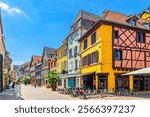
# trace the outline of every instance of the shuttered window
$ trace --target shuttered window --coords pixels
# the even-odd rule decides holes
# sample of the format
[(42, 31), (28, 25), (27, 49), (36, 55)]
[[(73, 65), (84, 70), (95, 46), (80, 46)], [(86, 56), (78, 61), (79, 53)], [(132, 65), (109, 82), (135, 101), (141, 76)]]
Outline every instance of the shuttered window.
[(95, 43), (96, 43), (96, 32), (94, 32), (91, 36), (91, 45)]
[(84, 49), (88, 48), (87, 47), (87, 39), (85, 39), (84, 42)]
[(99, 53), (100, 52), (96, 51), (92, 53), (87, 55), (88, 56), (83, 57), (82, 60), (82, 66), (84, 66), (89, 65), (94, 63), (98, 63), (99, 59)]
[(77, 45), (74, 49), (74, 55), (76, 58), (77, 54)]

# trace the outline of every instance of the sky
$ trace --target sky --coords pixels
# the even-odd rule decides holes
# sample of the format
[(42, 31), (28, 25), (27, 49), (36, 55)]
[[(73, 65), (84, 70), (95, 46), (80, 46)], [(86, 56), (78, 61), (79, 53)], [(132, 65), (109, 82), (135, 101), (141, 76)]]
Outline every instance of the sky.
[(137, 14), (141, 12), (145, 9), (150, 5), (150, 0), (0, 0), (0, 5), (2, 18), (3, 28), (3, 35), (5, 38), (5, 44), (8, 52), (9, 52), (14, 64), (20, 64), (26, 61), (30, 61), (32, 55), (38, 55), (42, 57), (43, 47), (47, 46), (48, 47), (57, 48), (61, 46), (62, 40), (66, 38), (70, 30), (70, 27), (76, 17), (76, 16), (81, 9), (92, 13), (98, 15), (102, 15), (102, 11), (109, 10), (115, 11), (129, 15), (132, 14)]

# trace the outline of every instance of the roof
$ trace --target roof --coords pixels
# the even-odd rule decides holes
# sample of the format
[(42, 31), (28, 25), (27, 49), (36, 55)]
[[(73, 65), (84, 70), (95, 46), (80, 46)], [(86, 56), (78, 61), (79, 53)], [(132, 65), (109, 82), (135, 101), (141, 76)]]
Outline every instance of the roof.
[(44, 47), (43, 51), (42, 60), (45, 54), (49, 60), (51, 57), (50, 55), (53, 54), (55, 55), (55, 53), (56, 49), (49, 47)]
[(123, 73), (124, 76), (131, 75), (150, 75), (150, 67), (146, 67), (148, 68), (145, 68), (131, 72), (124, 74)]
[(108, 20), (115, 22), (116, 22), (123, 24), (131, 26), (130, 25), (130, 24), (126, 21), (132, 18), (137, 18), (136, 21), (137, 21), (136, 26), (137, 27), (141, 28), (145, 28), (147, 27), (143, 26), (143, 23), (149, 23), (149, 21), (145, 20), (143, 20), (139, 18), (135, 15), (128, 16), (125, 14), (120, 13), (112, 11), (108, 11), (110, 10), (106, 11), (102, 17), (103, 19)]
[(80, 10), (72, 25), (73, 25), (81, 18), (90, 20), (95, 21), (97, 20), (97, 18), (101, 17), (92, 13), (86, 12), (88, 11)]
[(145, 10), (145, 12), (144, 10), (141, 14), (140, 12), (140, 19), (144, 13), (150, 14), (149, 12)]
[[(71, 35), (74, 31), (80, 27), (82, 27), (88, 30), (99, 18), (100, 16), (94, 14), (81, 10), (78, 14), (73, 23), (72, 24), (71, 29), (69, 35)], [(77, 22), (81, 21), (80, 22), (80, 23)]]
[(92, 30), (96, 30), (100, 25), (104, 23), (110, 25), (117, 25), (124, 26), (134, 29), (138, 29), (143, 30), (149, 32), (150, 30), (150, 29), (144, 26), (143, 23), (150, 23), (150, 21), (141, 19), (138, 18), (136, 21), (136, 26), (134, 26), (130, 25), (127, 21), (130, 19), (128, 18), (135, 18), (135, 15), (131, 16), (128, 16), (124, 14), (112, 11), (105, 11), (102, 17), (100, 17), (98, 21), (78, 40), (81, 41), (84, 39), (94, 31)]
[(41, 61), (42, 57), (41, 56), (37, 56), (33, 55), (31, 59), (30, 65), (30, 67), (32, 63), (35, 64), (39, 61)]

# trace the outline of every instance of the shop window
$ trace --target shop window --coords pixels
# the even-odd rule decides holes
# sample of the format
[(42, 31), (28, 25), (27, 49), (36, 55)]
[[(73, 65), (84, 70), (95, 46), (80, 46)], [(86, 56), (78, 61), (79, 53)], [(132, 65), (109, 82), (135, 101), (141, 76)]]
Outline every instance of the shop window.
[(59, 80), (58, 82), (58, 86), (62, 86), (62, 80)]

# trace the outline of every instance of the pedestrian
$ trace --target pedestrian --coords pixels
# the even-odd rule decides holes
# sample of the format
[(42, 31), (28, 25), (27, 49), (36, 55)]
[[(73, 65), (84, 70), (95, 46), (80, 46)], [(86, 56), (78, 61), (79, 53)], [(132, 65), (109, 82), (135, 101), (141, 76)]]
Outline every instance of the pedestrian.
[(12, 85), (12, 90), (15, 96), (15, 91), (14, 90), (15, 86), (15, 82), (13, 82)]
[(36, 84), (34, 86), (36, 89)]

